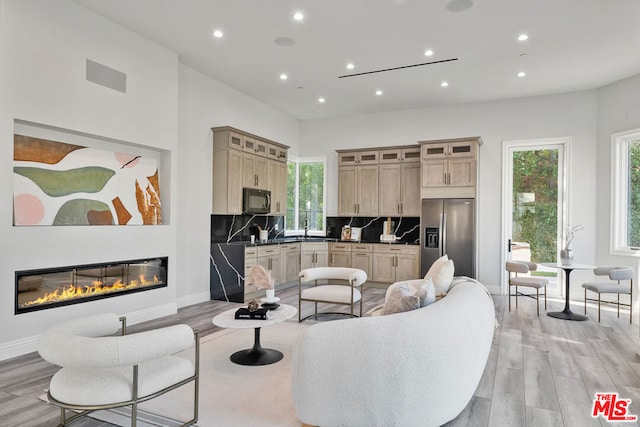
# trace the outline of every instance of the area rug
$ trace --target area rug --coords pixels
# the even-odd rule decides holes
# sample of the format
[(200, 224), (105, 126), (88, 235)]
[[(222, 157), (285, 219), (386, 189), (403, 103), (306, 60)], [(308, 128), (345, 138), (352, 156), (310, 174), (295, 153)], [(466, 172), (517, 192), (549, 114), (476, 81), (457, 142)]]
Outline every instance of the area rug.
[[(231, 362), (228, 357), (236, 351), (253, 347), (254, 329), (227, 329), (201, 338), (199, 419), (196, 425), (201, 427), (224, 426), (249, 426), (274, 427), (301, 426), (294, 410), (291, 393), (291, 361), (293, 348), (298, 336), (314, 322), (304, 322), (300, 324), (295, 320), (290, 320), (260, 329), (262, 347), (277, 349), (283, 353), (283, 359), (275, 364), (260, 366), (242, 366)], [(139, 426), (144, 427), (160, 426), (173, 427), (191, 418), (193, 411), (193, 385), (189, 384), (139, 405)], [(94, 412), (91, 417), (120, 426), (130, 426), (130, 408)]]

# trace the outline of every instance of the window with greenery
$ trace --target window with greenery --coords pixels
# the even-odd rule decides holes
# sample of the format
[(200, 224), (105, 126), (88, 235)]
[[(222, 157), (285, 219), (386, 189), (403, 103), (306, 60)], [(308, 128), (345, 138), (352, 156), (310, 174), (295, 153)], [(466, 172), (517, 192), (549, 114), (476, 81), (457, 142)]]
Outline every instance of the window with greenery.
[(290, 160), (288, 164), (286, 230), (292, 233), (304, 232), (306, 224), (309, 234), (322, 234), (324, 230), (324, 224), (325, 220), (324, 211), (325, 163), (320, 160)]
[(555, 262), (557, 249), (558, 193), (558, 149), (544, 149), (542, 150), (520, 151), (514, 152), (513, 157), (513, 228), (512, 234), (514, 241), (526, 242), (530, 243), (531, 258), (539, 262)]
[(637, 253), (640, 248), (640, 128), (632, 131), (616, 134), (612, 138), (613, 179), (612, 206), (613, 217), (611, 223), (612, 251), (625, 253), (632, 252)]

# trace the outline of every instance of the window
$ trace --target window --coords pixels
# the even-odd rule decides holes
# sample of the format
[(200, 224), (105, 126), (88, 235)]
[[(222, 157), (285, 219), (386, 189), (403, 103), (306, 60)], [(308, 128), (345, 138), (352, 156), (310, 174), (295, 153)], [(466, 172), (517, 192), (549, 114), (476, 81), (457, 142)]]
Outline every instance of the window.
[(611, 234), (611, 251), (615, 254), (632, 254), (640, 256), (640, 129), (629, 131), (612, 135), (612, 164), (613, 180), (612, 203)]
[(303, 234), (307, 225), (309, 234), (314, 235), (324, 234), (324, 225), (325, 221), (324, 208), (325, 164), (324, 159), (290, 159), (288, 164), (286, 230), (289, 234)]

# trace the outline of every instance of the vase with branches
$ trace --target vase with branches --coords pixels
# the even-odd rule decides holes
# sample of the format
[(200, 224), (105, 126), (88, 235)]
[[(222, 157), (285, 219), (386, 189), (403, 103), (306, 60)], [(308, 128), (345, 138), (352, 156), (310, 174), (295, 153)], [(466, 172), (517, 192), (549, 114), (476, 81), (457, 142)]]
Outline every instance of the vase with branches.
[(565, 237), (565, 241), (564, 248), (560, 252), (561, 263), (564, 265), (571, 265), (573, 261), (573, 251), (571, 245), (575, 237), (576, 233), (584, 229), (584, 225), (578, 225), (568, 229)]
[(266, 299), (267, 301), (275, 299), (275, 292), (274, 287), (275, 281), (271, 275), (271, 271), (267, 270), (262, 266), (256, 265), (257, 266), (252, 266), (246, 278), (245, 283), (254, 285), (258, 289), (266, 289)]

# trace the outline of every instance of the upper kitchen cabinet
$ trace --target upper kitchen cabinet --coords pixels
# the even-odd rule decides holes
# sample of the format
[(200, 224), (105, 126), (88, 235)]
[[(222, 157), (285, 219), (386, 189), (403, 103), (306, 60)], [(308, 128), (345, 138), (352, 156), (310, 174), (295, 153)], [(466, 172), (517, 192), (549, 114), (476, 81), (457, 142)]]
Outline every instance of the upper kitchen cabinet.
[(338, 216), (378, 216), (378, 165), (365, 165), (361, 166), (338, 166)]
[(337, 150), (338, 154), (338, 166), (364, 165), (377, 165), (379, 162), (379, 152), (376, 150)]
[(379, 216), (420, 216), (420, 146), (414, 146), (380, 150), (380, 164), (378, 168), (379, 190)]
[(478, 147), (483, 143), (480, 137), (470, 137), (445, 140), (421, 141), (421, 198), (439, 198), (476, 197)]
[[(242, 214), (242, 196), (244, 187), (266, 189), (272, 190), (272, 213), (281, 214), (286, 211), (286, 185), (287, 176), (286, 171), (287, 151), (289, 147), (228, 126), (212, 128), (213, 132), (213, 181), (212, 214)], [(278, 163), (285, 168), (269, 167), (270, 160)]]

